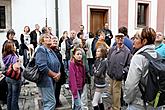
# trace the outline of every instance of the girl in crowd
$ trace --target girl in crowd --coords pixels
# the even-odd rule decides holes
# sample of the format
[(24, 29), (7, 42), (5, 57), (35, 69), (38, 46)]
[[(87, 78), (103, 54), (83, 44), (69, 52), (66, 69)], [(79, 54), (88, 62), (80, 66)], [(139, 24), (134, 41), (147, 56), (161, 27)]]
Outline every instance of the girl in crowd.
[[(19, 110), (18, 101), (20, 93), (21, 87), (21, 77), (19, 80), (11, 79), (10, 77), (6, 77), (6, 81), (8, 86), (8, 91), (7, 102), (7, 106), (8, 110)], [(16, 54), (16, 48), (13, 42), (9, 41), (7, 41), (4, 46), (4, 50), (2, 54), (3, 55), (2, 59), (4, 64), (7, 69), (11, 63), (13, 65), (12, 67), (15, 72), (19, 72), (18, 74), (20, 74), (20, 65), (21, 66), (17, 55)]]
[(56, 102), (54, 92), (55, 91), (53, 85), (53, 80), (58, 81), (60, 77), (60, 63), (56, 55), (51, 48), (50, 49), (52, 43), (51, 40), (51, 36), (47, 34), (43, 34), (40, 38), (40, 44), (43, 44), (37, 49), (35, 59), (36, 57), (36, 64), (38, 67), (42, 76), (40, 82), (37, 83), (37, 87), (38, 86), (42, 96), (43, 102), (44, 110), (54, 110)]
[(73, 110), (79, 110), (83, 109), (81, 107), (81, 95), (83, 91), (83, 88), (85, 84), (85, 68), (83, 64), (82, 57), (82, 49), (80, 48), (76, 48), (73, 50), (73, 54), (70, 62), (69, 71), (69, 86), (73, 96), (74, 100), (74, 105)]
[(107, 66), (105, 58), (107, 57), (107, 49), (105, 47), (101, 46), (97, 48), (96, 53), (96, 60), (94, 64), (93, 70), (94, 80), (95, 87), (96, 87), (92, 103), (94, 110), (104, 110), (104, 106), (102, 100), (102, 96), (101, 96), (104, 91), (104, 89), (106, 86), (105, 80), (107, 67), (106, 64)]

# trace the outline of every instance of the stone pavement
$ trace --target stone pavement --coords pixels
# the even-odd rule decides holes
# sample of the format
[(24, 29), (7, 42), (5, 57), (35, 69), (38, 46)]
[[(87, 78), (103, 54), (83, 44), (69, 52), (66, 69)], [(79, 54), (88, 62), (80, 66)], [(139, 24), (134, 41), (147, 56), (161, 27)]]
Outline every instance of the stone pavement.
[[(22, 88), (19, 100), (19, 104), (20, 110), (42, 110), (42, 101), (39, 93), (38, 88), (37, 88), (35, 83), (30, 82), (29, 84), (25, 85), (22, 86)], [(62, 103), (63, 106), (56, 109), (57, 110), (71, 110), (72, 101), (71, 101), (72, 99), (71, 94), (69, 89), (64, 86), (66, 85), (63, 85), (61, 90), (61, 94), (60, 99)], [(108, 94), (108, 96), (103, 98), (103, 102), (105, 107), (105, 110), (108, 110), (108, 107), (112, 106), (111, 105), (111, 96), (108, 91), (109, 91), (107, 86), (107, 90), (106, 90)], [(93, 110), (91, 102), (92, 102), (93, 96), (94, 95), (90, 95), (90, 90), (88, 85), (88, 107), (89, 109), (87, 110)], [(4, 106), (3, 105), (2, 110), (6, 110), (6, 106)], [(91, 94), (95, 93), (94, 92), (94, 91), (92, 88)], [(121, 109), (124, 110), (125, 110), (125, 106), (124, 108)]]

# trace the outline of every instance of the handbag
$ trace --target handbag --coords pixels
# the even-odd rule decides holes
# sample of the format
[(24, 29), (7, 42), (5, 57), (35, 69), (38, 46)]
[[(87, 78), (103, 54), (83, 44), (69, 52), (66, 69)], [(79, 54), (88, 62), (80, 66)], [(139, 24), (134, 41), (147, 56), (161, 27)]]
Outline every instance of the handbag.
[(31, 61), (27, 64), (26, 68), (23, 70), (23, 77), (28, 80), (32, 82), (38, 83), (40, 81), (41, 77), (41, 75), (39, 69), (37, 65), (35, 65), (35, 53), (34, 56)]
[(2, 74), (3, 74), (8, 77), (12, 79), (19, 80), (21, 77), (21, 72), (15, 71), (13, 68), (13, 64), (10, 64), (3, 72), (2, 70)]

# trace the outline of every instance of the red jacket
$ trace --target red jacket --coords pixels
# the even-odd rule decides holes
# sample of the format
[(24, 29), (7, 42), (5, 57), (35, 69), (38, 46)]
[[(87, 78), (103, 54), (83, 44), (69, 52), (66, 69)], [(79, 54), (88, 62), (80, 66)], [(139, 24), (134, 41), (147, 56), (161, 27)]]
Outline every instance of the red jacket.
[(78, 98), (78, 94), (77, 96), (78, 90), (83, 90), (83, 88), (85, 84), (85, 68), (82, 62), (74, 61), (74, 60), (73, 58), (70, 62), (69, 71), (69, 86), (74, 98)]

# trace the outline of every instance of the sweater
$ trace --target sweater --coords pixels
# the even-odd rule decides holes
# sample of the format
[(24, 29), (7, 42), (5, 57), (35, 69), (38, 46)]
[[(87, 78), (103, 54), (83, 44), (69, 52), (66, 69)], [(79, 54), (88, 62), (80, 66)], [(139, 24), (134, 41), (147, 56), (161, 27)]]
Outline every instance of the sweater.
[(70, 62), (69, 71), (70, 75), (69, 73), (69, 86), (74, 98), (74, 99), (78, 98), (78, 93), (77, 95), (78, 91), (79, 90), (83, 90), (83, 88), (85, 84), (85, 66), (84, 68), (82, 61), (81, 63), (77, 61), (76, 62), (73, 58)]

